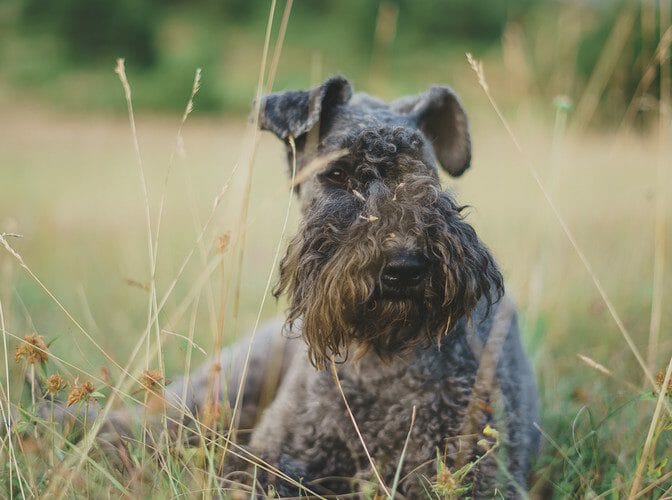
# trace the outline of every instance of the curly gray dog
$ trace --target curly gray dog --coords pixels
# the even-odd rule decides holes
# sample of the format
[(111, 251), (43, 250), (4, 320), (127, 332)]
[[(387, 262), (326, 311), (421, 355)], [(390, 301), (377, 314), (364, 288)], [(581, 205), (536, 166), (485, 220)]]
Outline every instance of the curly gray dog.
[[(412, 498), (432, 489), (452, 495), (515, 497), (525, 491), (531, 464), (538, 448), (536, 388), (530, 366), (520, 343), (515, 308), (504, 292), (502, 277), (493, 257), (463, 216), (463, 209), (439, 183), (438, 167), (457, 177), (470, 166), (471, 150), (467, 118), (457, 96), (448, 87), (433, 87), (425, 93), (386, 104), (363, 93), (353, 94), (349, 81), (335, 76), (312, 90), (274, 93), (261, 102), (260, 126), (285, 142), (290, 166), (295, 165), (303, 218), (282, 262), (276, 294), (286, 293), (290, 302), (287, 320), (262, 327), (253, 342), (237, 428), (254, 429), (247, 446), (272, 471), (260, 479), (283, 495), (298, 495), (302, 487), (321, 495), (355, 493), (373, 482), (388, 495), (394, 482), (397, 494)], [(169, 399), (198, 415), (213, 397), (211, 362), (191, 377), (188, 388), (179, 380), (167, 388)], [(222, 367), (220, 389), (233, 407), (250, 341), (246, 339), (223, 351), (215, 363)], [(277, 387), (277, 393), (267, 409), (263, 407)]]

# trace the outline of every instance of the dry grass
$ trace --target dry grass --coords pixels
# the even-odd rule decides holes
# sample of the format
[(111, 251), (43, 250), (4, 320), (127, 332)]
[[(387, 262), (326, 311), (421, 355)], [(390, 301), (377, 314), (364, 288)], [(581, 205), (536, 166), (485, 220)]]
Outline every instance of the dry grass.
[[(47, 340), (50, 358), (43, 375), (60, 374), (74, 388), (76, 378), (93, 381), (105, 413), (127, 402), (149, 406), (152, 394), (160, 396), (162, 380), (191, 369), (219, 347), (257, 328), (261, 319), (281, 314), (283, 307), (266, 300), (284, 238), (296, 223), (282, 146), (239, 119), (215, 120), (189, 116), (200, 81), (198, 73), (182, 120), (132, 114), (130, 87), (125, 85), (133, 132), (129, 143), (129, 123), (118, 116), (79, 116), (58, 114), (1, 99), (0, 231), (5, 248), (0, 255), (0, 329), (3, 336), (4, 372), (0, 395), (0, 413), (6, 429), (14, 418), (13, 433), (0, 442), (0, 478), (3, 495), (76, 497), (84, 494), (186, 496), (222, 494), (237, 484), (215, 480), (219, 454), (230, 453), (263, 469), (269, 467), (228, 440), (231, 429), (218, 413), (196, 430), (199, 446), (169, 451), (165, 442), (155, 460), (140, 443), (129, 460), (133, 474), (122, 475), (95, 450), (95, 427), (76, 447), (49, 421), (38, 421), (38, 433), (27, 423), (35, 401), (26, 399), (23, 383), (24, 370), (36, 371), (36, 364), (14, 363), (13, 350), (26, 335), (39, 334)], [(532, 495), (605, 494), (658, 497), (671, 494), (672, 423), (664, 390), (655, 389), (655, 373), (664, 370), (663, 388), (672, 376), (672, 309), (664, 307), (672, 293), (669, 184), (672, 153), (666, 121), (662, 119), (656, 135), (637, 134), (624, 127), (618, 132), (580, 131), (593, 113), (629, 18), (625, 10), (582, 106), (578, 125), (568, 130), (543, 120), (525, 107), (506, 113), (504, 129), (484, 96), (468, 98), (475, 156), (473, 170), (459, 181), (447, 180), (462, 201), (475, 207), (469, 217), (502, 264), (510, 291), (519, 299), (526, 343), (536, 367), (542, 398), (541, 428), (546, 441), (532, 490)], [(289, 1), (281, 20), (279, 39), (265, 78), (270, 42), (269, 29), (257, 89), (271, 89), (291, 8)], [(669, 98), (661, 98), (661, 117), (669, 117)], [(534, 262), (543, 266), (543, 287), (539, 287)], [(496, 103), (499, 89), (493, 84), (489, 97)], [(669, 73), (660, 86), (669, 95)], [(145, 400), (135, 389), (144, 384)], [(655, 57), (664, 58), (664, 46)]]

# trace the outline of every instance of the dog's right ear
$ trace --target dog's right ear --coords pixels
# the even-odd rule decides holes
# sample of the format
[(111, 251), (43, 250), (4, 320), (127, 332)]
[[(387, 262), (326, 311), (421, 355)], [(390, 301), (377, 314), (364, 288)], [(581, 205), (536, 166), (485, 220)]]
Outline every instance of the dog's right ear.
[(328, 130), (331, 120), (339, 106), (347, 103), (352, 95), (352, 88), (350, 82), (342, 76), (337, 76), (329, 79), (319, 86), (307, 91), (286, 91), (271, 94), (262, 99), (259, 120), (259, 125), (262, 130), (272, 131), (279, 139), (286, 140), (291, 136), (296, 139), (318, 126), (319, 133), (318, 137), (322, 137)]

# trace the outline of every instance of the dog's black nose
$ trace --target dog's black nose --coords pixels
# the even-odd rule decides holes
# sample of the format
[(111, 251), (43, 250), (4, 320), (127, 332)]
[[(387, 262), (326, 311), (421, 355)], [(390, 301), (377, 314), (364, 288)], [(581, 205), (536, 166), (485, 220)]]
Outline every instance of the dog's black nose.
[(427, 274), (428, 268), (428, 263), (420, 254), (409, 252), (399, 252), (391, 255), (382, 271), (381, 280), (384, 287), (392, 289), (401, 290), (418, 286), (423, 282)]

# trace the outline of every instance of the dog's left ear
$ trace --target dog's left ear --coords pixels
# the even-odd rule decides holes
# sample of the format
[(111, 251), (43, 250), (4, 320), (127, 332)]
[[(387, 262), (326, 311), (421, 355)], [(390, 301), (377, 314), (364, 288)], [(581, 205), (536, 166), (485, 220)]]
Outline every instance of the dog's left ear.
[(274, 93), (267, 96), (262, 100), (259, 123), (261, 129), (272, 131), (279, 139), (286, 140), (291, 135), (295, 140), (318, 125), (320, 137), (327, 132), (331, 118), (339, 106), (348, 102), (352, 95), (352, 88), (347, 78), (336, 76), (327, 80), (322, 84), (310, 90), (302, 91), (287, 91)]
[(449, 87), (441, 86), (433, 86), (426, 93), (415, 96), (405, 97), (391, 103), (390, 108), (397, 113), (409, 116), (432, 144), (435, 155), (442, 167), (452, 176), (459, 176), (470, 166), (471, 156), (471, 144), (467, 116), (458, 98)]

